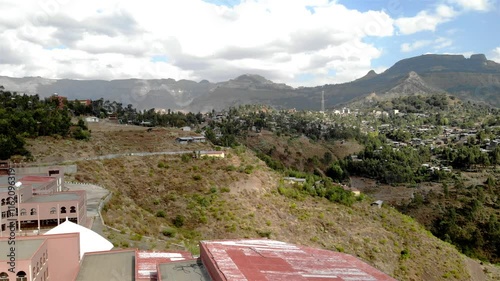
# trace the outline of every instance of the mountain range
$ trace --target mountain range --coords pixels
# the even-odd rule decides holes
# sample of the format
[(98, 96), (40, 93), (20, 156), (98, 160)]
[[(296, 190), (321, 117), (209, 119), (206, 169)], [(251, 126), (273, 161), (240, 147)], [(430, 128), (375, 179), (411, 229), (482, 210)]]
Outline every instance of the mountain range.
[(159, 108), (197, 112), (203, 112), (222, 109), (241, 104), (266, 104), (279, 108), (291, 108), (313, 110), (319, 110), (321, 106), (321, 93), (324, 92), (326, 109), (333, 108), (369, 97), (387, 98), (401, 95), (418, 94), (447, 93), (469, 101), (500, 107), (500, 64), (487, 59), (484, 54), (476, 54), (467, 58), (462, 55), (428, 54), (401, 60), (380, 74), (370, 71), (365, 76), (351, 82), (339, 84), (330, 84), (314, 87), (304, 87), (294, 88), (284, 84), (275, 83), (259, 75), (245, 74), (229, 81), (214, 83), (204, 80), (197, 82), (188, 80), (160, 79), (93, 80), (49, 79), (38, 77), (15, 78), (0, 76), (0, 84), (8, 90), (32, 94), (39, 94), (42, 98), (56, 93), (69, 99), (97, 99), (101, 98), (118, 101), (124, 104), (131, 104), (140, 109)]

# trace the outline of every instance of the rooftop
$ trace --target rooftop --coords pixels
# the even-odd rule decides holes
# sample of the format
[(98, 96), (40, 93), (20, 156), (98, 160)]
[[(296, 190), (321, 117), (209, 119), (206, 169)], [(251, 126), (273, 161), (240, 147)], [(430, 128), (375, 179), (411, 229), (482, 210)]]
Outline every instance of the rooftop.
[(56, 178), (47, 176), (40, 176), (28, 175), (30, 176), (25, 176), (19, 179), (19, 181), (24, 183), (25, 182), (48, 182), (56, 180)]
[(53, 202), (68, 201), (75, 200), (75, 201), (80, 199), (80, 195), (76, 193), (65, 192), (61, 192), (61, 193), (46, 195), (40, 195), (34, 196), (23, 202), (24, 203), (40, 203)]
[(103, 237), (97, 233), (90, 229), (67, 220), (59, 225), (46, 232), (44, 235), (56, 234), (73, 233), (79, 233), (80, 243), (80, 259), (87, 253), (97, 252), (110, 250), (113, 248), (113, 244)]
[(157, 264), (173, 262), (174, 261), (178, 261), (193, 260), (192, 255), (188, 252), (152, 252), (138, 251), (135, 258), (136, 264), (136, 277), (146, 279), (153, 278), (157, 278)]
[[(34, 239), (32, 240), (16, 240), (15, 249), (15, 256), (16, 260), (23, 260), (30, 259), (46, 240), (44, 239)], [(8, 261), (8, 257), (6, 256), (10, 254), (10, 248), (13, 245), (9, 245), (7, 240), (2, 240), (4, 241), (0, 241), (0, 262)]]
[(209, 275), (206, 269), (202, 263), (200, 259), (186, 261), (174, 262), (162, 264), (158, 265), (159, 277), (158, 281), (189, 281), (193, 280), (208, 281), (212, 280)]
[(131, 281), (135, 281), (135, 250), (120, 250), (118, 251), (112, 251), (88, 253), (84, 255), (76, 280), (76, 281), (97, 280), (110, 280)]
[(202, 258), (205, 264), (209, 262), (217, 265), (210, 270), (211, 276), (219, 276), (224, 280), (311, 280), (320, 280), (324, 281), (331, 280), (346, 280), (357, 281), (396, 280), (391, 277), (350, 255), (342, 253), (319, 249), (300, 246), (272, 240), (260, 239), (254, 240), (201, 241)]

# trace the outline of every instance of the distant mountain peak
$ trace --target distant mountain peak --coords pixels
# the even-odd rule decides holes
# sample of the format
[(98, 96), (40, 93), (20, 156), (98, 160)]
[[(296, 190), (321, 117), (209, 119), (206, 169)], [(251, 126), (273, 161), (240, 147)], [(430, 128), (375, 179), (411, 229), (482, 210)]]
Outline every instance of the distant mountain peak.
[(363, 80), (363, 78), (365, 79), (369, 79), (374, 77), (378, 75), (374, 70), (370, 70), (366, 75), (362, 77)]
[(269, 80), (262, 76), (255, 74), (243, 74), (234, 79), (232, 79), (226, 82), (222, 82), (217, 85), (224, 88), (243, 89), (263, 90), (264, 89), (271, 90), (275, 90), (294, 89), (286, 84), (278, 83), (274, 83), (273, 81)]
[(470, 56), (470, 60), (486, 61), (487, 61), (487, 59), (485, 55), (483, 54), (474, 54)]
[(428, 94), (441, 93), (446, 91), (430, 86), (414, 71), (410, 71), (405, 78), (403, 78), (401, 82), (386, 93), (386, 95), (392, 96), (403, 95), (424, 94)]
[(243, 74), (232, 80), (237, 81), (250, 82), (264, 84), (273, 84), (273, 82), (260, 75), (254, 74)]

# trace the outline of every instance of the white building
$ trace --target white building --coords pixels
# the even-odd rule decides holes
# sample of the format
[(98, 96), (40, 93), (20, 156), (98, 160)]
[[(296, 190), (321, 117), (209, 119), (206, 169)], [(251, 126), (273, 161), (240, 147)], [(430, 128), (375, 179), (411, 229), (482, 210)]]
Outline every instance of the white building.
[(88, 117), (86, 117), (85, 120), (87, 123), (94, 123), (99, 122), (99, 118), (98, 117), (90, 116)]

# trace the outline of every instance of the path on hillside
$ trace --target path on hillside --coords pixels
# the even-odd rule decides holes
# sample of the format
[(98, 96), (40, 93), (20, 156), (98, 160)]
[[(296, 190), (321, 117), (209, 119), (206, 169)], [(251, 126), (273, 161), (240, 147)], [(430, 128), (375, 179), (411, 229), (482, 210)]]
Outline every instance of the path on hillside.
[(103, 160), (129, 156), (138, 156), (142, 157), (142, 156), (165, 155), (175, 155), (188, 154), (193, 153), (193, 149), (188, 151), (172, 151), (150, 152), (135, 152), (131, 153), (113, 154), (109, 154), (100, 156), (90, 157), (84, 157), (61, 161), (41, 163), (34, 163), (38, 166), (46, 166), (62, 164), (80, 161), (97, 160)]

